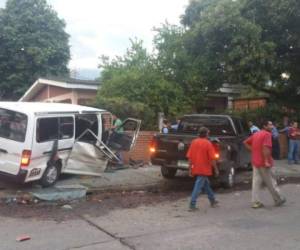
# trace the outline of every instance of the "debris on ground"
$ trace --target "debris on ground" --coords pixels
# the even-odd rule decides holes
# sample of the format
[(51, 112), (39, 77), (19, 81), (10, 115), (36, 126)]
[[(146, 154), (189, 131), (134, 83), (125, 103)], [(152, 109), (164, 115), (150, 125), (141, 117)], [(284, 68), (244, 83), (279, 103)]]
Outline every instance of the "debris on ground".
[(65, 204), (67, 205), (63, 205), (62, 208), (66, 210), (70, 210), (73, 209), (71, 205)]
[(138, 191), (133, 191), (130, 193), (135, 194), (145, 194), (146, 192), (142, 190)]
[(16, 241), (20, 242), (28, 240), (29, 240), (32, 238), (28, 235), (21, 235), (17, 237), (16, 240)]
[(129, 164), (132, 168), (136, 168), (143, 167), (145, 164), (146, 163), (142, 160), (134, 160), (131, 158), (129, 158)]
[(68, 185), (64, 186), (58, 186), (50, 188), (38, 190), (34, 192), (31, 193), (35, 198), (40, 200), (47, 201), (68, 201), (85, 198), (87, 192), (87, 188), (81, 185)]

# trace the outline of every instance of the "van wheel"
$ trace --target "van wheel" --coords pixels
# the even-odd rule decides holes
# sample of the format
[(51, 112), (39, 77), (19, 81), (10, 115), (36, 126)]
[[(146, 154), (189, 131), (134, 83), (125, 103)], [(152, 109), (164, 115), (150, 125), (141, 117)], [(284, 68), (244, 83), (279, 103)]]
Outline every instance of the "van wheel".
[(161, 173), (164, 178), (171, 179), (175, 177), (177, 171), (178, 170), (174, 168), (170, 168), (163, 166), (161, 166)]
[(54, 185), (58, 179), (58, 178), (60, 174), (60, 170), (58, 166), (54, 164), (50, 164), (46, 169), (41, 179), (41, 185), (44, 187), (48, 187)]

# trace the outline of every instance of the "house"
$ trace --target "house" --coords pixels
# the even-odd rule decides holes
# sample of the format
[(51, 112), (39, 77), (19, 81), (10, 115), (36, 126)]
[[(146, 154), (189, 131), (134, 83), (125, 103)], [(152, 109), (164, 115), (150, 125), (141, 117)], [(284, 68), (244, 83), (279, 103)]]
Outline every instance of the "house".
[(26, 92), (19, 100), (23, 102), (53, 102), (68, 103), (86, 105), (92, 101), (96, 96), (99, 85), (100, 87), (100, 82), (97, 81), (81, 80), (69, 78), (67, 79), (51, 79), (39, 78)]
[(246, 87), (242, 85), (234, 85), (226, 84), (227, 83), (223, 84), (221, 88), (213, 92), (210, 92), (206, 94), (206, 96), (204, 104), (201, 112), (212, 113), (218, 112), (222, 112), (227, 109), (232, 109), (234, 108), (233, 103), (234, 103), (234, 99), (238, 98), (245, 89)]

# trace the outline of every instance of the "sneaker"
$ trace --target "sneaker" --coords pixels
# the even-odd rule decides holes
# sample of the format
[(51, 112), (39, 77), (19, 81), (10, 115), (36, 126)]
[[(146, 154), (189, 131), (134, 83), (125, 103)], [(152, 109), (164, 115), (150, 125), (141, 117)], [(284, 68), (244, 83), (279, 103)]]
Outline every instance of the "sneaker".
[(280, 199), (280, 201), (275, 202), (275, 206), (277, 207), (282, 206), (286, 201), (286, 197), (285, 199), (284, 197)]
[(254, 202), (251, 207), (254, 209), (264, 208), (262, 207), (264, 207), (263, 203), (256, 201), (258, 202)]
[(218, 207), (219, 203), (219, 201), (215, 200), (211, 201), (210, 202), (211, 207), (216, 208), (214, 207)]
[(189, 208), (190, 209), (187, 211), (192, 212), (199, 210), (199, 208), (198, 208), (194, 205), (190, 205)]

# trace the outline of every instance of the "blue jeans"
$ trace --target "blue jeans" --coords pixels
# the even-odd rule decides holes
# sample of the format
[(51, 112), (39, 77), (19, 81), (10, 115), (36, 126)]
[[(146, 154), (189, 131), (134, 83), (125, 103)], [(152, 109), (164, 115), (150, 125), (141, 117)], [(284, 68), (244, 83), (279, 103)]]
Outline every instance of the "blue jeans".
[(204, 190), (206, 192), (209, 200), (211, 202), (215, 201), (215, 198), (214, 193), (211, 188), (210, 185), (210, 183), (207, 176), (197, 176), (196, 179), (192, 193), (191, 201), (190, 205), (195, 207), (198, 195), (202, 192), (200, 191)]
[(299, 158), (298, 160), (299, 149), (300, 145), (299, 146), (300, 141), (298, 140), (290, 139), (289, 142), (288, 160), (289, 163), (294, 163), (292, 162), (298, 163)]

